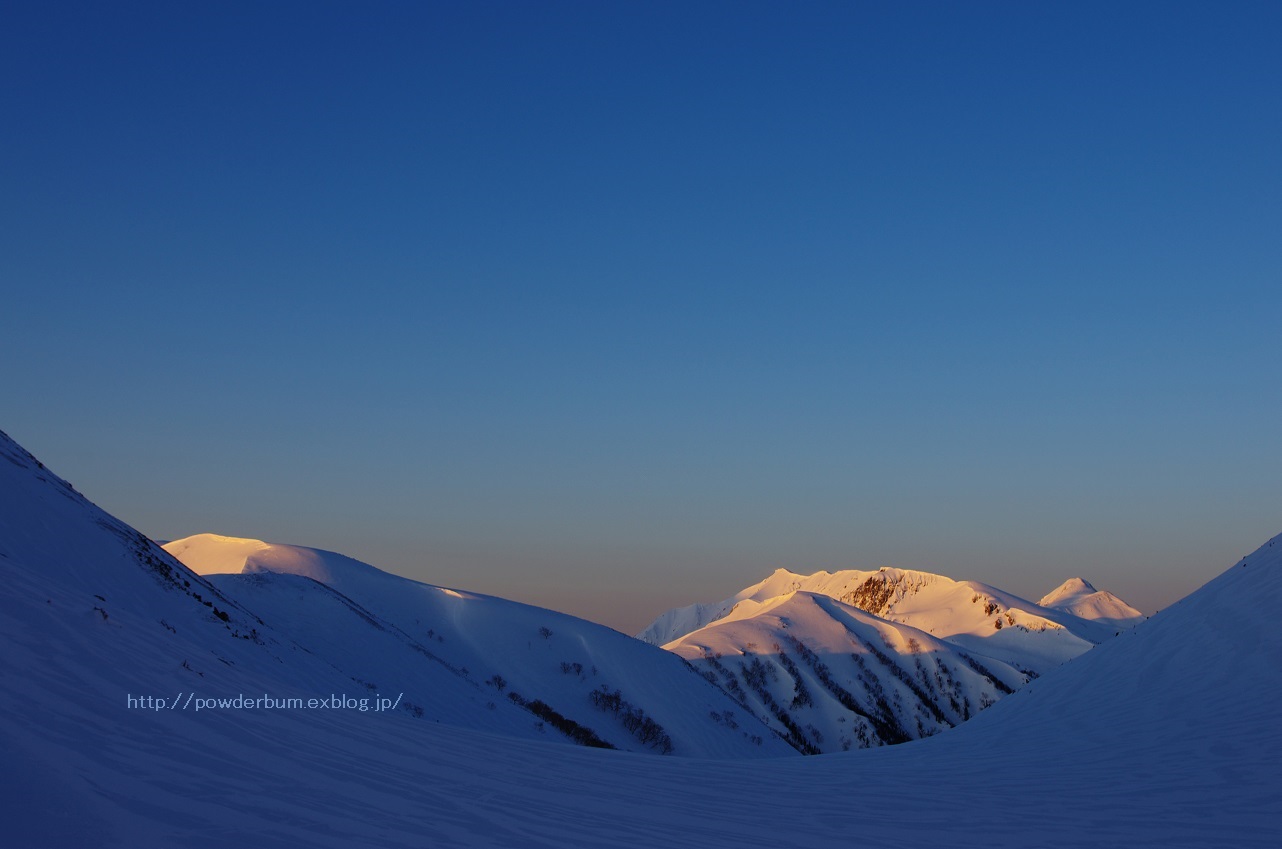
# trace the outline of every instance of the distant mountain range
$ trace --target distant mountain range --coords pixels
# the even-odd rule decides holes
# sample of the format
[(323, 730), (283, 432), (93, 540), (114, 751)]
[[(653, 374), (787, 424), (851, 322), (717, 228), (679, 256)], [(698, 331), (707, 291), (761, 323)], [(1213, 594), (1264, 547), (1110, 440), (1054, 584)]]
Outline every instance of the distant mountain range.
[(914, 570), (883, 568), (872, 572), (852, 570), (801, 575), (781, 569), (762, 581), (717, 604), (698, 604), (664, 613), (638, 637), (683, 656), (798, 749), (810, 753), (865, 748), (931, 736), (964, 721), (1034, 678), (1144, 619), (1137, 611), (1080, 579), (1071, 579), (1038, 605), (988, 585)]

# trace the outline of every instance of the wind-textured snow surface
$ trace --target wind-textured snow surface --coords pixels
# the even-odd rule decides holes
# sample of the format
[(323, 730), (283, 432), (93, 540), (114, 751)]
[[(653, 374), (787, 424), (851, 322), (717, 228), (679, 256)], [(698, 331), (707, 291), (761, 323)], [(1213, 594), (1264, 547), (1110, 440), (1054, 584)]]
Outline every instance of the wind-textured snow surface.
[(1276, 847), (1282, 844), (1282, 800), (1275, 781), (1282, 740), (1276, 709), (1282, 694), (1282, 538), (1275, 539), (1182, 602), (1042, 677), (952, 732), (905, 745), (808, 758), (701, 760), (554, 745), (418, 720), (402, 710), (378, 715), (350, 712), (126, 710), (123, 693), (272, 688), (284, 666), (309, 687), (343, 686), (348, 676), (302, 649), (118, 522), (108, 518), (0, 434), (0, 682), (0, 843), (24, 847), (351, 847), (824, 847), (853, 845), (911, 847)]

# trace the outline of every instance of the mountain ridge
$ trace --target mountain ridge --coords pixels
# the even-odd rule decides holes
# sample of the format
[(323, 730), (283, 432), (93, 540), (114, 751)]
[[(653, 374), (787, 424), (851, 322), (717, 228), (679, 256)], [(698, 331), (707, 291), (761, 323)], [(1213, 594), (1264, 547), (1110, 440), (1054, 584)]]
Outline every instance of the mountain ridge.
[(883, 619), (823, 594), (799, 590), (772, 598), (749, 611), (738, 610), (665, 646), (721, 685), (747, 709), (805, 753), (833, 752), (901, 743), (932, 736), (960, 724), (1028, 682), (1029, 676), (998, 660), (969, 652), (915, 628)]
[[(304, 623), (309, 615), (308, 602), (281, 586), (283, 578), (317, 582), (375, 617), (384, 629), (403, 634), (416, 650), (477, 685), (486, 696), (477, 701), (481, 716), (508, 702), (535, 711), (546, 722), (565, 725), (574, 738), (628, 750), (690, 756), (756, 757), (791, 753), (762, 724), (759, 728), (753, 717), (741, 714), (735, 728), (710, 717), (736, 713), (738, 705), (675, 657), (601, 625), (558, 612), (492, 596), (433, 585), (398, 576), (348, 556), (319, 549), (211, 534), (201, 534), (166, 543), (165, 548), (228, 595), (275, 621)], [(324, 644), (330, 657), (342, 649), (321, 630), (310, 629), (305, 645)], [(382, 681), (397, 674), (369, 654), (352, 668), (383, 669)], [(472, 724), (454, 711), (453, 723), (466, 726)], [(432, 692), (426, 681), (419, 689)]]
[(1117, 633), (1112, 624), (1092, 621), (1063, 610), (1045, 607), (993, 586), (973, 581), (960, 581), (937, 573), (883, 566), (876, 570), (820, 571), (807, 576), (779, 568), (763, 580), (718, 603), (693, 605), (661, 613), (637, 638), (666, 646), (693, 632), (727, 617), (743, 618), (780, 595), (800, 590), (823, 594), (893, 622), (912, 626), (954, 643), (965, 650), (986, 655), (1036, 675), (1086, 651)]

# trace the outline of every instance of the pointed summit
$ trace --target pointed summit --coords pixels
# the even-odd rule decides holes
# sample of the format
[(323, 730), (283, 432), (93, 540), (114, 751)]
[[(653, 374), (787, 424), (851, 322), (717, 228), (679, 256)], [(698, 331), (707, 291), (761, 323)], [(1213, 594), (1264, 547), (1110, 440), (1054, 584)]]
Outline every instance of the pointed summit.
[(1129, 628), (1146, 618), (1142, 613), (1111, 593), (1097, 590), (1091, 583), (1079, 577), (1069, 579), (1039, 601), (1039, 606), (1071, 613), (1081, 618), (1096, 621), (1122, 629)]
[(1067, 580), (1050, 593), (1045, 596), (1038, 602), (1040, 606), (1053, 607), (1063, 600), (1091, 594), (1097, 592), (1096, 588), (1088, 581), (1080, 577), (1074, 577)]

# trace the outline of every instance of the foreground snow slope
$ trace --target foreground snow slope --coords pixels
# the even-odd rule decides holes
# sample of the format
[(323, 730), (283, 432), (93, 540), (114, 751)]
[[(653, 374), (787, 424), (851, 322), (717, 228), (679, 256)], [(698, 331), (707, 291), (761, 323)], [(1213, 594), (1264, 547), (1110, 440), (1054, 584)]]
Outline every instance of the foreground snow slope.
[[(20, 517), (0, 526), (0, 645), (0, 820), (4, 845), (31, 847), (351, 847), (643, 847), (671, 845), (721, 847), (823, 847), (851, 845), (917, 847), (1275, 847), (1282, 844), (1282, 799), (1274, 788), (1282, 731), (1275, 715), (1282, 691), (1282, 538), (1272, 541), (1196, 593), (1118, 638), (1049, 673), (957, 729), (922, 742), (843, 754), (761, 761), (723, 761), (667, 758), (524, 741), (417, 720), (402, 711), (380, 714), (345, 711), (158, 711), (125, 709), (121, 692), (192, 688), (164, 639), (182, 640), (184, 651), (219, 651), (201, 687), (270, 686), (248, 668), (261, 645), (235, 636), (201, 603), (175, 590), (164, 614), (196, 614), (176, 635), (134, 614), (135, 606), (157, 604), (146, 562), (88, 528), (63, 526), (64, 514), (31, 511), (79, 496), (8, 485), (29, 472), (0, 440), (0, 517)], [(108, 621), (92, 609), (98, 588), (110, 590), (114, 612)], [(110, 586), (76, 585), (97, 578)]]

